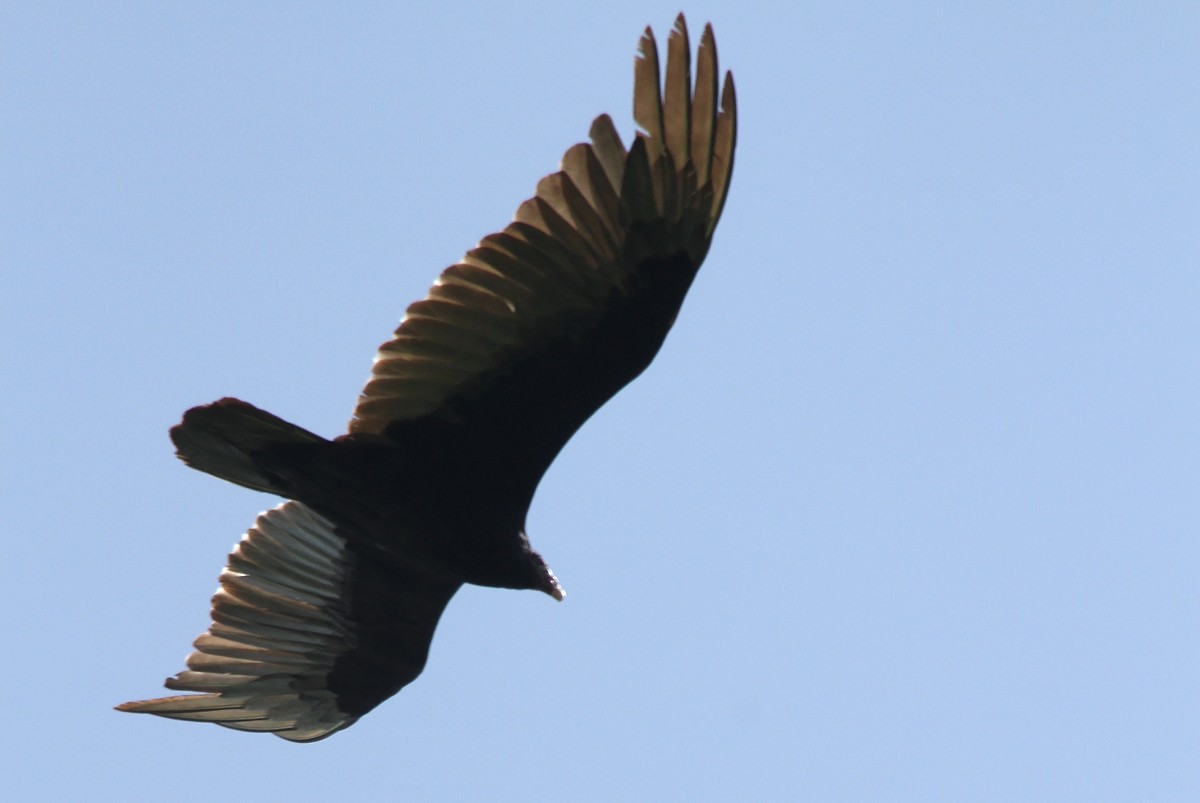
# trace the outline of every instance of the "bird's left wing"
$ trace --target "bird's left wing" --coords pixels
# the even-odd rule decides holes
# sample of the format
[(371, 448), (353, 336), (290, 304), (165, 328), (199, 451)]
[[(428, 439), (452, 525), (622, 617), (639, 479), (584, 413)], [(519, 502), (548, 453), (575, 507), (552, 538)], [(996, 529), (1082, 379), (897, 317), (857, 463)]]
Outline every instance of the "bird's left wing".
[(194, 642), (195, 650), (187, 659), (187, 670), (166, 681), (167, 689), (200, 693), (126, 703), (117, 710), (153, 714), (176, 719), (209, 722), (244, 731), (269, 732), (296, 742), (316, 741), (354, 723), (357, 718), (416, 678), (422, 671), (438, 619), (459, 585), (404, 568), (364, 549), (331, 522), (294, 500), (262, 514), (230, 555), (212, 603), (212, 626)]

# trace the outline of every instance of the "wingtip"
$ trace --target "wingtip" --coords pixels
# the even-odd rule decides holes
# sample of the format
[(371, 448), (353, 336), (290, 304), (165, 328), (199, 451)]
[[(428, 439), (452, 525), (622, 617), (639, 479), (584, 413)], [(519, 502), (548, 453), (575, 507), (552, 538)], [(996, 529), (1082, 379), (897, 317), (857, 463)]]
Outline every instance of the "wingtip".
[(722, 93), (722, 111), (732, 114), (736, 113), (736, 94), (734, 81), (732, 71), (726, 71), (723, 84)]
[(672, 26), (671, 36), (682, 36), (686, 38), (688, 35), (688, 29), (684, 13), (682, 11), (677, 14)]

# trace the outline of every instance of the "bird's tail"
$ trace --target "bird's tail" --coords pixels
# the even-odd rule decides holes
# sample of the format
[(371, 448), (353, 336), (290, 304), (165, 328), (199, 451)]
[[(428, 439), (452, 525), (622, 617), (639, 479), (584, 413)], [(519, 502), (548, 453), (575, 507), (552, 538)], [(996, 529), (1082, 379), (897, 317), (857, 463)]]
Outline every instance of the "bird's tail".
[(325, 439), (238, 399), (225, 398), (211, 404), (192, 408), (185, 413), (181, 423), (171, 429), (170, 435), (180, 458), (191, 467), (254, 490), (289, 496), (285, 483), (264, 466), (261, 456), (277, 448), (329, 443)]

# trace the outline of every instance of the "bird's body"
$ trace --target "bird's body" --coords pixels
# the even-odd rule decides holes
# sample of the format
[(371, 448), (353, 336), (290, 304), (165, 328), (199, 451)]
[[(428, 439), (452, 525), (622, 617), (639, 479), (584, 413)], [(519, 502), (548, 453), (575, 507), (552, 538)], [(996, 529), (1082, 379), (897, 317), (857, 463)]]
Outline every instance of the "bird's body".
[(196, 642), (186, 670), (166, 684), (192, 694), (124, 704), (121, 709), (272, 733), (297, 741), (312, 741), (346, 727), (420, 674), (440, 615), (461, 584), (539, 590), (562, 600), (562, 587), (525, 535), (525, 517), (542, 474), (575, 431), (608, 399), (649, 365), (669, 330), (710, 244), (731, 176), (736, 116), (732, 83), (728, 75), (718, 103), (715, 43), (708, 27), (700, 44), (694, 93), (685, 23), (680, 15), (669, 41), (665, 94), (660, 89), (656, 43), (647, 29), (635, 69), (634, 117), (644, 129), (627, 152), (606, 115), (594, 121), (591, 144), (576, 145), (565, 154), (561, 171), (545, 178), (506, 229), (488, 237), (440, 276), (427, 298), (410, 306), (394, 338), (381, 347), (346, 434), (329, 441), (240, 400), (226, 399), (188, 411), (171, 433), (180, 458), (198, 470), (291, 500), (262, 515), (232, 553), (213, 602), (213, 625)]

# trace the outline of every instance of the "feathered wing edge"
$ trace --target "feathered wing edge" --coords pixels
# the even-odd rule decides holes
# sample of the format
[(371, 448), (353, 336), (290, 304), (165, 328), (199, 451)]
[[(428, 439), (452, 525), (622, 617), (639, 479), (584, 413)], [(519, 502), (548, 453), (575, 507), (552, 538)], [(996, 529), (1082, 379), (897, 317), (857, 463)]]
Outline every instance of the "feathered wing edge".
[(418, 418), (439, 409), (446, 399), (536, 339), (546, 320), (578, 323), (602, 306), (609, 293), (623, 285), (646, 251), (630, 253), (631, 231), (640, 231), (640, 248), (664, 254), (685, 249), (696, 267), (704, 259), (727, 196), (736, 142), (736, 97), (731, 75), (726, 74), (719, 97), (717, 51), (711, 26), (705, 26), (698, 52), (693, 86), (686, 22), (680, 14), (669, 37), (665, 88), (660, 82), (657, 49), (652, 30), (645, 29), (635, 64), (634, 117), (641, 129), (627, 152), (610, 118), (603, 114), (592, 123), (589, 143), (576, 144), (564, 154), (560, 171), (540, 180), (534, 197), (521, 204), (510, 226), (485, 238), (460, 261), (442, 273), (425, 299), (410, 305), (393, 339), (381, 345), (349, 426), (351, 433), (382, 434), (392, 421)]
[(187, 670), (164, 682), (168, 689), (201, 693), (124, 703), (117, 710), (153, 714), (174, 719), (209, 722), (244, 731), (269, 732), (296, 742), (318, 740), (352, 724), (358, 718), (341, 712), (326, 680), (336, 661), (354, 643), (344, 615), (345, 542), (332, 523), (297, 502), (287, 502), (261, 515), (230, 555), (212, 603), (213, 625), (193, 643), (196, 649), (187, 659)]

